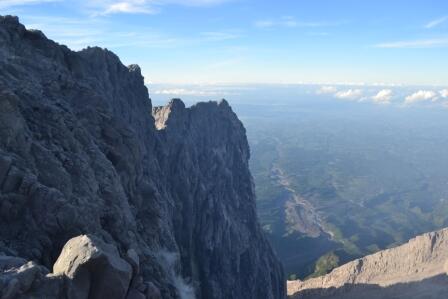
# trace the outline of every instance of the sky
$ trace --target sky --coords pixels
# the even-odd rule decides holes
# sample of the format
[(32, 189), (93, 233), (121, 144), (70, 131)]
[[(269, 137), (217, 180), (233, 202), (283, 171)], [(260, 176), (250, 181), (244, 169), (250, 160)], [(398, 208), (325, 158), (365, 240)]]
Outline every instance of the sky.
[[(139, 63), (147, 83), (193, 84), (213, 84), (220, 83), (245, 84), (249, 83), (292, 84), (323, 84), (321, 93), (330, 93), (339, 98), (362, 98), (356, 85), (384, 85), (441, 86), (434, 89), (416, 89), (407, 102), (440, 98), (447, 94), (448, 76), (448, 0), (219, 0), (4, 0), (0, 0), (0, 14), (16, 14), (28, 28), (40, 29), (50, 38), (75, 50), (79, 50), (88, 46), (100, 46), (114, 51), (125, 64)], [(377, 96), (377, 102), (390, 97), (391, 89), (384, 88), (369, 97)], [(336, 83), (356, 86), (342, 91), (334, 87)]]

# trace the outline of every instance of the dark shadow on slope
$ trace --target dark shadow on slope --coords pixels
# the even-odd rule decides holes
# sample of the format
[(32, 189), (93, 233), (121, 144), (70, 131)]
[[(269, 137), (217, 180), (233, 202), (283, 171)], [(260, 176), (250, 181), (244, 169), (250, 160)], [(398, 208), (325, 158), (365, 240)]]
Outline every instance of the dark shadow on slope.
[(378, 285), (370, 284), (347, 284), (339, 288), (332, 288), (322, 289), (324, 288), (303, 290), (292, 295), (288, 298), (295, 299), (365, 299), (444, 299), (448, 298), (448, 275), (443, 274), (420, 281), (407, 283), (400, 283), (386, 287), (382, 287)]

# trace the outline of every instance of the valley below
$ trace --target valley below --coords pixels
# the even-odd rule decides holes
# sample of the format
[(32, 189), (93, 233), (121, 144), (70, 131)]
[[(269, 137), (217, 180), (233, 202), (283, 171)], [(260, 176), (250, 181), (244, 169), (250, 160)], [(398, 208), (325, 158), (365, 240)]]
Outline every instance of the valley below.
[[(326, 274), (337, 266), (384, 249), (395, 247), (418, 235), (448, 226), (448, 180), (448, 161), (442, 149), (448, 146), (444, 130), (448, 128), (448, 123), (441, 113), (428, 109), (424, 111), (394, 111), (386, 111), (380, 107), (346, 105), (330, 111), (319, 109), (327, 100), (311, 104), (305, 104), (288, 98), (271, 105), (234, 105), (240, 114), (247, 129), (251, 150), (251, 170), (255, 180), (258, 212), (261, 223), (271, 243), (283, 263), (287, 277), (305, 279)], [(419, 119), (415, 123), (410, 119)]]

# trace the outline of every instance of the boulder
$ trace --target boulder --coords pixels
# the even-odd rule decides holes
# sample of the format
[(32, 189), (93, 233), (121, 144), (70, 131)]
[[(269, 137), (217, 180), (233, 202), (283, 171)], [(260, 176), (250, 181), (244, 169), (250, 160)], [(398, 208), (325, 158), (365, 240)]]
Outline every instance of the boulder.
[(53, 274), (58, 275), (63, 274), (69, 278), (67, 291), (69, 299), (100, 299), (104, 298), (113, 299), (122, 299), (126, 298), (133, 271), (131, 265), (121, 258), (116, 247), (106, 243), (94, 236), (90, 235), (82, 235), (69, 240), (65, 245), (59, 257), (53, 267)]

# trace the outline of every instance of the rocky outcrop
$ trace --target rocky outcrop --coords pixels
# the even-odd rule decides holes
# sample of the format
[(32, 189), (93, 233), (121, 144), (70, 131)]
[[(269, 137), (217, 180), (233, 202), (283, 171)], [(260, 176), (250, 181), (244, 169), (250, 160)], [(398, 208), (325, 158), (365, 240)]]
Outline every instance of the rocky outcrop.
[[(257, 222), (250, 220), (257, 218), (255, 209), (253, 184), (248, 166), (249, 150), (244, 128), (225, 100), (218, 103), (200, 103), (188, 109), (179, 99), (173, 99), (167, 107), (154, 107), (153, 112), (162, 141), (169, 146), (164, 148), (164, 169), (170, 172), (184, 175), (169, 177), (169, 184), (172, 188), (172, 194), (177, 205), (174, 209), (185, 211), (174, 219), (176, 238), (179, 242), (182, 265), (190, 265), (183, 268), (183, 276), (192, 278), (196, 281), (202, 281), (201, 298), (208, 298), (279, 298), (283, 296), (282, 292), (273, 293), (257, 286), (260, 282), (270, 289), (281, 290), (283, 282), (277, 278), (282, 277), (282, 268), (273, 260), (269, 244), (265, 240)], [(217, 284), (224, 277), (224, 288)], [(266, 274), (265, 269), (271, 269)]]
[(75, 299), (82, 299), (86, 298), (97, 299), (105, 298), (114, 299), (124, 298), (128, 291), (133, 273), (131, 265), (121, 258), (115, 246), (106, 243), (92, 236), (83, 235), (69, 240), (65, 245), (59, 257), (53, 267), (53, 273), (56, 275), (65, 275), (68, 279), (68, 297)]
[[(166, 107), (153, 109), (138, 66), (124, 67), (116, 55), (100, 48), (89, 48), (76, 53), (47, 39), (42, 32), (26, 30), (14, 16), (0, 17), (0, 254), (11, 259), (20, 259), (20, 263), (0, 272), (0, 298), (6, 298), (15, 292), (12, 298), (63, 298), (78, 280), (77, 271), (85, 272), (88, 277), (97, 277), (104, 269), (111, 280), (120, 281), (113, 287), (126, 288), (126, 298), (211, 298), (284, 298), (285, 292), (282, 270), (257, 223), (252, 179), (248, 169), (249, 150), (244, 128), (227, 103), (201, 103), (187, 109), (180, 100), (174, 100)], [(33, 272), (31, 286), (14, 276), (29, 261)], [(70, 270), (66, 262), (76, 258), (76, 267)], [(86, 287), (100, 282), (80, 281)], [(87, 298), (96, 298), (90, 289)], [(66, 248), (77, 248), (75, 254)]]
[(0, 298), (5, 299), (18, 299), (41, 298), (58, 298), (63, 292), (64, 282), (64, 278), (55, 276), (49, 273), (45, 267), (39, 265), (34, 262), (15, 257), (0, 255)]
[(315, 299), (327, 298), (338, 299), (362, 298), (366, 299), (375, 298), (417, 299), (430, 298), (438, 299), (445, 298), (448, 291), (448, 228), (438, 231), (425, 234), (412, 239), (407, 243), (398, 247), (382, 251), (351, 262), (335, 269), (330, 273), (324, 276), (303, 281), (288, 281), (288, 295), (292, 298)]

